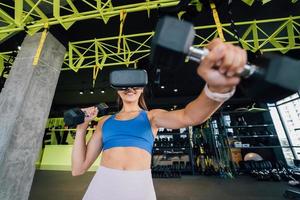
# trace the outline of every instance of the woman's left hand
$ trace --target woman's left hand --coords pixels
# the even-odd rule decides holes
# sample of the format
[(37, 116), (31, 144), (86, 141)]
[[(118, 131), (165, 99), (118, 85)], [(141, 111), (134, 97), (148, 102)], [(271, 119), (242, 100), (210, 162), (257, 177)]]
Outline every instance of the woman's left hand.
[(231, 44), (226, 44), (219, 39), (215, 39), (210, 42), (206, 48), (208, 48), (210, 52), (207, 56), (203, 59), (198, 67), (197, 72), (206, 82), (209, 88), (212, 92), (221, 93), (226, 93), (232, 90), (240, 81), (240, 77), (235, 75), (242, 72), (247, 61), (247, 56), (246, 51), (238, 47)]

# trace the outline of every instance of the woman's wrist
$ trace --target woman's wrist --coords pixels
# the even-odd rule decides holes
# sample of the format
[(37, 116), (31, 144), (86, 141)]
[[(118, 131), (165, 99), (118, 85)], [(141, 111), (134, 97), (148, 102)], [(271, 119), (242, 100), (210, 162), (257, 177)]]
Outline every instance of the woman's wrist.
[(206, 84), (209, 90), (214, 93), (219, 93), (223, 94), (221, 93), (226, 93), (230, 92), (236, 88), (234, 87), (216, 87), (210, 86), (207, 84)]
[(87, 129), (89, 124), (89, 122), (84, 122), (81, 124), (77, 125), (76, 130), (82, 132), (83, 131), (84, 133)]
[(231, 98), (234, 94), (236, 89), (236, 87), (228, 88), (217, 88), (211, 87), (206, 84), (204, 88), (204, 91), (207, 97), (215, 101), (220, 102), (224, 102)]

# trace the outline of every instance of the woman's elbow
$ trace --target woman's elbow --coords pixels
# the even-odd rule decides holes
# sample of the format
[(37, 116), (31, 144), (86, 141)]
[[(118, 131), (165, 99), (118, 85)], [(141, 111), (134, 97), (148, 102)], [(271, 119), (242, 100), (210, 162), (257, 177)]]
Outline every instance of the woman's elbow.
[(188, 125), (189, 126), (195, 126), (203, 124), (207, 119), (199, 118), (193, 118), (195, 119), (191, 118), (186, 122)]
[(84, 173), (75, 172), (77, 171), (72, 171), (72, 176), (79, 176), (83, 174)]
[(86, 171), (87, 170), (79, 169), (72, 169), (72, 176), (78, 176), (83, 175)]

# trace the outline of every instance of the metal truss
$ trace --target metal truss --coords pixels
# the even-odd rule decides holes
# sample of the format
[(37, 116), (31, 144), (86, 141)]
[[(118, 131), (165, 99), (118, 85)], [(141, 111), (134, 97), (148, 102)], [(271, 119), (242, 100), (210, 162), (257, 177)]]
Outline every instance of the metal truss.
[(15, 54), (18, 52), (16, 51), (12, 52), (10, 51), (8, 52), (1, 52), (0, 55), (0, 78), (3, 77), (3, 78), (7, 78), (12, 65), (14, 60)]
[[(224, 34), (226, 41), (230, 43), (236, 44), (240, 43), (244, 49), (254, 52), (262, 52), (279, 51), (284, 54), (290, 50), (295, 49), (300, 49), (300, 16), (292, 16), (285, 18), (280, 18), (260, 20), (249, 21), (243, 22), (236, 22), (235, 25), (239, 33), (239, 37), (235, 35), (231, 28), (231, 24), (222, 24), (222, 31)], [(209, 26), (194, 27), (197, 33), (196, 38), (196, 47), (203, 47), (210, 41), (214, 38), (219, 37), (219, 35), (215, 25), (207, 25)]]
[(140, 3), (130, 4), (119, 6), (113, 6), (112, 0), (82, 0), (79, 2), (88, 8), (83, 10), (80, 6), (76, 6), (73, 0), (17, 0), (5, 3), (0, 2), (0, 42), (17, 32), (25, 30), (28, 34), (32, 35), (47, 25), (50, 26), (60, 24), (67, 30), (77, 21), (89, 19), (93, 18), (102, 20), (106, 24), (110, 18), (115, 16), (119, 16), (121, 11), (125, 10), (127, 13), (143, 11), (147, 11), (149, 17), (151, 9), (174, 6), (178, 4), (179, 0), (147, 0)]
[[(141, 59), (148, 56), (150, 52), (150, 42), (154, 32), (145, 32), (147, 33), (142, 33), (89, 40), (73, 42), (69, 42), (69, 50), (65, 60), (65, 65), (62, 70), (67, 70), (71, 69), (77, 72), (80, 69), (90, 68), (101, 69), (106, 66), (125, 65), (127, 66), (131, 64), (135, 65)], [(300, 16), (296, 16), (294, 17), (240, 22), (235, 23), (240, 35), (239, 39), (231, 29), (229, 24), (222, 24), (222, 28), (225, 38), (228, 43), (238, 44), (240, 42), (244, 49), (254, 52), (280, 51), (281, 53), (285, 53), (292, 49), (300, 49)], [(196, 32), (195, 43), (195, 47), (205, 47), (209, 41), (219, 36), (215, 25), (208, 25), (195, 27)], [(122, 40), (122, 46), (118, 45), (118, 40)]]
[[(175, 6), (179, 3), (179, 0), (140, 0), (143, 2), (118, 6), (114, 6), (112, 0), (82, 0), (74, 3), (73, 0), (17, 0), (11, 1), (8, 0), (0, 2), (0, 43), (14, 34), (20, 31), (25, 31), (29, 34), (32, 35), (41, 29), (46, 26), (50, 26), (59, 24), (67, 30), (77, 21), (90, 19), (94, 18), (95, 19), (103, 20), (104, 23), (107, 23), (111, 17), (119, 16), (122, 11), (128, 13), (144, 11), (147, 11), (149, 17), (152, 9)], [(197, 4), (201, 12), (202, 5), (198, 0), (192, 1), (191, 4)], [(250, 5), (253, 0), (240, 0)], [(298, 0), (289, 0), (294, 3)], [(265, 2), (270, 0), (261, 0)]]
[[(136, 67), (139, 60), (147, 57), (150, 53), (150, 42), (155, 32), (146, 32), (144, 33), (140, 33), (128, 35), (122, 35), (104, 38), (73, 42), (69, 42), (68, 47), (68, 51), (65, 56), (64, 67), (63, 65), (62, 70), (72, 70), (76, 72), (80, 70), (89, 68), (93, 69), (93, 80), (95, 81), (100, 70), (104, 67), (118, 66), (122, 65), (125, 66)], [(290, 16), (292, 17), (260, 20), (241, 22), (236, 22), (235, 25), (239, 33), (239, 37), (237, 37), (231, 29), (231, 23), (222, 24), (222, 30), (226, 42), (236, 44), (240, 43), (244, 49), (254, 52), (259, 52), (280, 51), (281, 53), (285, 53), (293, 49), (300, 49), (300, 16)], [(219, 37), (216, 25), (207, 25), (195, 27), (196, 33), (195, 41), (194, 43), (196, 47), (204, 47), (214, 38)]]
[(154, 32), (146, 32), (148, 33), (143, 33), (111, 37), (98, 39), (89, 40), (74, 42), (70, 42), (68, 46), (69, 46), (68, 53), (65, 58), (64, 64), (62, 70), (67, 70), (71, 69), (76, 72), (80, 69), (93, 68), (93, 79), (95, 83), (99, 70), (105, 67), (121, 65), (130, 66), (136, 67), (137, 62), (141, 59), (147, 57), (150, 53), (150, 41), (154, 34)]
[[(253, 4), (255, 0), (242, 0), (242, 1), (250, 6), (252, 6), (252, 4)], [(261, 2), (261, 4), (265, 4), (273, 0), (260, 0)], [(288, 0), (292, 3), (297, 3), (298, 0)]]

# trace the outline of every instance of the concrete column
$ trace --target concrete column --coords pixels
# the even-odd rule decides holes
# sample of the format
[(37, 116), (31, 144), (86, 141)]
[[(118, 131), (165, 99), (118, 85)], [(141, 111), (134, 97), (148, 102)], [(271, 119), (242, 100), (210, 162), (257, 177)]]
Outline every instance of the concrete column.
[(35, 162), (41, 147), (45, 127), (50, 110), (62, 64), (64, 59), (65, 50), (64, 46), (49, 33), (45, 41), (39, 61), (37, 66), (33, 66), (33, 60), (40, 42), (41, 32), (32, 36), (27, 36), (23, 42), (21, 50), (18, 54), (14, 62), (8, 78), (0, 95), (0, 200), (23, 200), (28, 199), (35, 170)]

